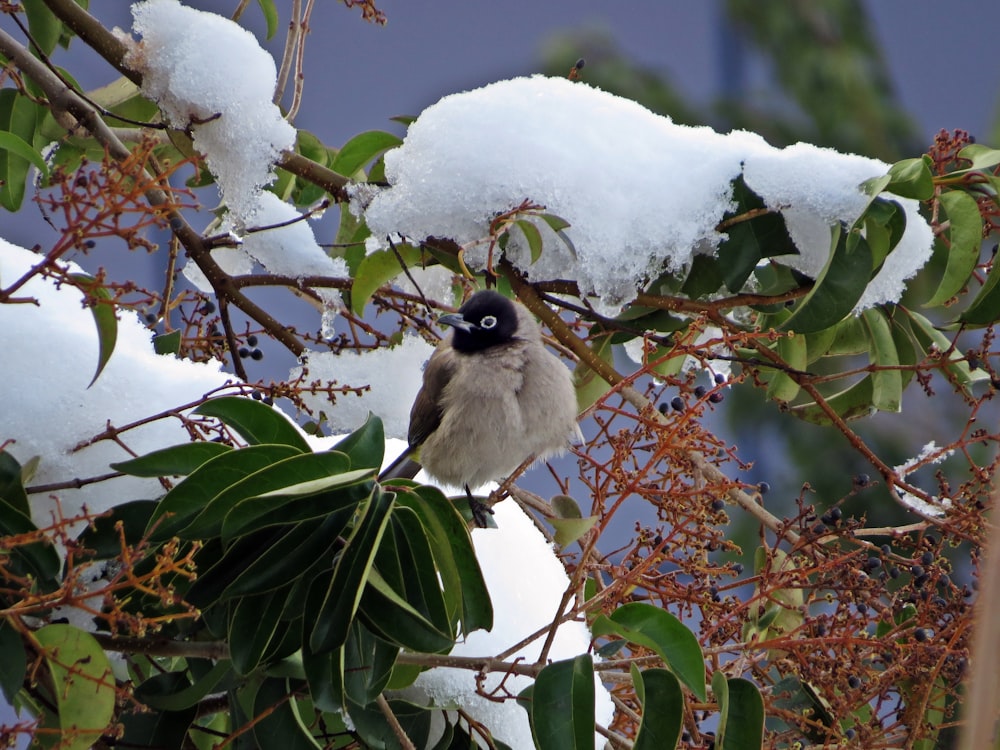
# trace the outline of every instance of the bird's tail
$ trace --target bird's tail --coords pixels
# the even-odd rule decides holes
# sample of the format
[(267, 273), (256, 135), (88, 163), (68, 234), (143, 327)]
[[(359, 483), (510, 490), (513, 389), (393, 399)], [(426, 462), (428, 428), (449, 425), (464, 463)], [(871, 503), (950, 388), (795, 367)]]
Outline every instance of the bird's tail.
[(382, 470), (379, 476), (379, 481), (384, 482), (387, 480), (404, 478), (411, 479), (415, 477), (422, 467), (415, 459), (415, 449), (411, 447), (403, 451), (389, 466)]

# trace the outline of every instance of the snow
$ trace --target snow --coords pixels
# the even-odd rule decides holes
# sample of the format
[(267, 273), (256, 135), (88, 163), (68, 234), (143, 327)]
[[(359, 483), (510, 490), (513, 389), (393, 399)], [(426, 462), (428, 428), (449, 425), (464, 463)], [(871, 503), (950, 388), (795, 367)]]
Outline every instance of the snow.
[[(451, 651), (458, 656), (488, 656), (498, 654), (551, 623), (555, 615), (555, 607), (569, 585), (569, 579), (551, 546), (519, 507), (510, 499), (493, 506), (498, 529), (473, 529), (472, 540), (493, 602), (494, 626), (491, 632), (477, 631), (470, 634)], [(421, 673), (411, 691), (425, 695), (440, 706), (462, 705), (467, 712), (490, 727), (494, 737), (514, 748), (534, 748), (526, 712), (512, 700), (495, 702), (475, 694), (476, 672), (464, 669), (438, 668)], [(552, 661), (572, 658), (589, 651), (591, 636), (585, 623), (572, 621), (560, 625), (549, 653)], [(596, 722), (607, 727), (613, 717), (613, 706), (607, 690), (596, 676)], [(525, 663), (534, 663), (544, 642), (544, 635), (507, 659), (523, 658)], [(532, 683), (531, 677), (510, 675), (504, 683), (505, 689), (515, 695)], [(497, 688), (504, 675), (490, 674), (482, 685), (486, 693)], [(604, 747), (604, 739), (595, 736), (595, 748)]]
[[(498, 82), (472, 91), (447, 96), (424, 111), (410, 127), (403, 145), (385, 154), (386, 175), (390, 187), (377, 194), (358, 195), (374, 238), (399, 233), (418, 240), (428, 236), (449, 237), (466, 247), (465, 261), (481, 267), (485, 262), (490, 219), (529, 200), (568, 221), (573, 250), (560, 241), (543, 221), (533, 219), (545, 239), (542, 257), (532, 265), (527, 243), (512, 231), (507, 256), (533, 280), (573, 279), (604, 313), (613, 313), (663, 271), (681, 271), (697, 252), (713, 252), (724, 237), (715, 227), (733, 207), (731, 182), (741, 174), (770, 207), (783, 213), (801, 255), (784, 260), (816, 274), (830, 253), (829, 224), (839, 221), (853, 222), (868, 203), (858, 184), (889, 170), (884, 162), (803, 144), (777, 150), (755, 134), (740, 130), (724, 135), (705, 127), (681, 126), (633, 102), (576, 81), (535, 76)], [(898, 298), (904, 280), (912, 276), (930, 257), (932, 235), (913, 200), (897, 199), (907, 213), (906, 235), (858, 306), (863, 307)]]
[[(0, 430), (0, 443), (10, 438), (17, 441), (6, 448), (22, 465), (35, 456), (41, 457), (40, 468), (29, 484), (45, 484), (109, 473), (109, 464), (132, 457), (121, 445), (107, 439), (75, 452), (74, 447), (104, 430), (109, 423), (116, 427), (189, 403), (235, 379), (216, 364), (202, 364), (154, 353), (150, 333), (133, 312), (120, 309), (116, 349), (98, 380), (88, 388), (97, 364), (99, 345), (93, 314), (82, 306), (83, 294), (67, 284), (57, 288), (53, 281), (36, 276), (19, 291), (19, 296), (33, 296), (40, 304), (0, 304), (0, 380), (13, 399), (5, 410)], [(91, 513), (100, 513), (124, 501), (159, 496), (163, 490), (156, 480), (125, 477), (32, 497), (32, 518), (40, 527), (51, 523), (57, 495), (65, 517), (76, 515), (85, 504)], [(188, 433), (175, 418), (158, 420), (123, 433), (119, 439), (138, 455), (189, 440)], [(39, 262), (40, 255), (0, 240), (0, 279), (9, 284)], [(83, 272), (77, 265), (69, 263), (70, 272)]]
[(272, 103), (277, 77), (274, 61), (250, 32), (222, 16), (185, 7), (176, 0), (148, 0), (133, 5), (134, 31), (143, 37), (126, 58), (126, 64), (143, 75), (142, 92), (157, 102), (171, 126), (190, 130), (195, 148), (203, 154), (237, 226), (252, 222), (261, 188), (274, 180), (273, 164), (283, 151), (294, 148), (296, 130), (282, 118), (279, 108)]
[[(893, 468), (893, 472), (901, 481), (905, 481), (907, 476), (923, 466), (934, 465), (942, 462), (954, 454), (954, 450), (949, 448), (939, 448), (934, 440), (924, 445), (918, 455)], [(943, 517), (952, 504), (948, 497), (933, 498), (934, 503), (929, 503), (921, 497), (905, 491), (900, 491), (899, 495), (902, 502), (919, 514), (928, 517)]]
[[(317, 413), (321, 410), (326, 413), (331, 430), (347, 432), (360, 427), (371, 411), (383, 420), (386, 436), (405, 439), (408, 428), (410, 408), (422, 383), (421, 373), (424, 364), (435, 348), (417, 336), (405, 336), (400, 344), (391, 348), (382, 348), (360, 353), (309, 352), (304, 357), (304, 366), (308, 372), (307, 381), (333, 381), (338, 385), (356, 387), (371, 386), (360, 396), (350, 393), (337, 396), (333, 405), (325, 393), (303, 395), (307, 405)], [(296, 379), (303, 368), (297, 367), (292, 370), (290, 378)]]

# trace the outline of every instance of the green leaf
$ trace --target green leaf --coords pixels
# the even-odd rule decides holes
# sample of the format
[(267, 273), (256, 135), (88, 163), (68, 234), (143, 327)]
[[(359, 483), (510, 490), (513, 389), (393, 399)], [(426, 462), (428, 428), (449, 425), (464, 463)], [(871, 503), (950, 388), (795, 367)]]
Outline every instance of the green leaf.
[[(345, 455), (334, 452), (297, 454), (275, 462), (241, 478), (211, 498), (191, 522), (178, 532), (188, 539), (206, 538), (222, 534), (225, 520), (233, 512), (239, 514), (241, 506), (245, 504), (259, 512), (270, 504), (271, 499), (277, 497), (294, 497), (314, 495), (332, 488), (352, 483), (371, 474), (369, 470), (347, 472), (349, 461)], [(236, 515), (237, 523), (246, 519)], [(246, 517), (253, 517), (252, 510)]]
[(167, 448), (157, 450), (137, 458), (110, 464), (112, 469), (132, 476), (147, 477), (187, 476), (207, 461), (220, 455), (232, 451), (231, 447), (221, 443), (202, 441), (181, 444)]
[(55, 706), (54, 715), (46, 708), (41, 724), (41, 730), (56, 730), (58, 734), (58, 747), (62, 750), (87, 750), (99, 739), (112, 720), (115, 705), (116, 683), (108, 659), (102, 648), (90, 634), (68, 624), (50, 624), (36, 631), (34, 637), (41, 648), (51, 683), (44, 686), (50, 703)]
[(24, 516), (30, 516), (31, 510), (24, 485), (23, 470), (20, 464), (9, 452), (0, 450), (0, 499)]
[(969, 306), (958, 318), (958, 323), (968, 326), (988, 326), (1000, 319), (1000, 262), (993, 261), (986, 280), (973, 301)]
[(14, 705), (15, 697), (21, 689), (26, 676), (27, 666), (27, 657), (20, 633), (10, 623), (7, 617), (0, 619), (0, 689), (8, 705)]
[(293, 697), (296, 687), (291, 680), (269, 678), (262, 683), (256, 693), (253, 703), (253, 713), (256, 718), (253, 727), (253, 734), (258, 748), (282, 748), (282, 750), (314, 750), (322, 747), (312, 735), (299, 711), (298, 701)]
[(96, 382), (111, 356), (114, 350), (117, 338), (117, 316), (110, 292), (94, 278), (85, 274), (70, 274), (69, 278), (86, 294), (86, 303), (93, 315), (97, 329), (99, 342), (99, 355), (97, 369), (87, 388)]
[(142, 711), (139, 706), (130, 705), (118, 715), (123, 728), (123, 735), (119, 741), (119, 747), (164, 748), (182, 748), (189, 729), (196, 715), (195, 705), (180, 711)]
[(259, 665), (270, 643), (277, 633), (287, 591), (278, 590), (256, 595), (245, 596), (234, 603), (228, 631), (228, 639), (233, 666), (239, 674), (247, 675)]
[(524, 219), (514, 221), (514, 225), (518, 227), (523, 234), (529, 249), (532, 264), (536, 262), (541, 256), (542, 250), (542, 238), (538, 229), (530, 220)]
[(1000, 164), (1000, 149), (991, 148), (981, 144), (970, 144), (959, 151), (958, 156), (963, 159), (971, 160), (971, 165), (965, 169), (956, 171), (950, 174), (959, 174), (970, 171), (975, 171), (990, 170)]
[(6, 574), (16, 576), (33, 576), (36, 582), (45, 584), (54, 583), (61, 572), (62, 560), (49, 540), (12, 544), (12, 537), (37, 534), (38, 530), (29, 516), (6, 502), (0, 502), (0, 553), (11, 558), (7, 565)]
[(339, 151), (333, 161), (331, 169), (336, 172), (347, 177), (353, 177), (356, 172), (379, 155), (390, 149), (402, 145), (402, 139), (391, 133), (376, 130), (362, 133), (350, 139)]
[(158, 710), (180, 711), (195, 705), (211, 692), (218, 692), (218, 688), (224, 679), (232, 675), (232, 664), (227, 660), (220, 660), (207, 671), (200, 674), (192, 683), (183, 672), (164, 672), (156, 674), (136, 687), (135, 696), (141, 703)]
[[(825, 398), (827, 405), (840, 417), (845, 420), (851, 420), (871, 415), (877, 410), (874, 404), (874, 388), (872, 374), (867, 374), (861, 379), (839, 392)], [(789, 408), (789, 412), (807, 422), (823, 426), (833, 425), (833, 421), (827, 412), (814, 401), (803, 404), (798, 404)]]
[(366, 305), (376, 291), (404, 271), (404, 267), (419, 266), (423, 257), (423, 252), (419, 247), (408, 244), (396, 244), (396, 249), (376, 251), (366, 256), (361, 262), (354, 276), (351, 291), (351, 310), (356, 314), (362, 314)]
[(301, 522), (292, 526), (282, 538), (266, 550), (229, 585), (222, 594), (222, 598), (234, 598), (268, 591), (279, 588), (300, 576), (329, 549), (332, 540), (336, 539), (346, 529), (353, 509), (347, 508), (329, 514), (321, 523)]
[(450, 626), (441, 627), (432, 621), (386, 581), (374, 567), (369, 573), (368, 586), (361, 601), (358, 613), (368, 629), (390, 642), (414, 651), (433, 653), (445, 653), (453, 647), (455, 638)]
[(201, 511), (215, 496), (242, 479), (276, 462), (302, 454), (297, 448), (286, 445), (257, 445), (239, 450), (223, 453), (204, 463), (167, 493), (160, 502), (150, 521), (150, 535), (155, 542), (167, 539), (189, 524), (195, 514)]
[[(809, 293), (798, 303), (783, 328), (800, 333), (810, 333), (833, 326), (849, 315), (861, 297), (871, 277), (872, 269), (872, 256), (868, 243), (859, 233), (838, 228), (835, 231), (835, 244), (828, 260)], [(849, 250), (852, 238), (857, 241), (855, 246)]]
[(180, 330), (176, 330), (169, 333), (154, 336), (152, 340), (154, 349), (157, 354), (164, 355), (177, 355), (180, 351), (180, 347), (182, 339)]
[(976, 201), (970, 194), (957, 190), (941, 193), (939, 200), (949, 223), (948, 236), (947, 262), (945, 270), (937, 289), (931, 299), (925, 304), (929, 307), (941, 305), (956, 295), (967, 283), (978, 262), (982, 243), (983, 220)]
[(972, 370), (961, 352), (957, 351), (950, 340), (925, 317), (918, 313), (908, 309), (903, 309), (911, 324), (910, 328), (916, 341), (925, 355), (940, 356), (947, 352), (946, 361), (946, 369), (949, 376), (971, 395), (971, 386), (976, 383), (990, 380), (990, 375), (982, 369)]
[(706, 700), (705, 671), (704, 658), (696, 636), (673, 615), (655, 606), (642, 602), (631, 602), (620, 607), (609, 617), (599, 617), (592, 625), (593, 636), (615, 633), (634, 643), (653, 649), (676, 676), (702, 701)]
[[(800, 372), (804, 372), (808, 365), (808, 335), (794, 333), (779, 338), (776, 344), (777, 352), (783, 362), (789, 367)], [(772, 400), (786, 403), (791, 401), (798, 395), (800, 388), (799, 382), (793, 378), (791, 374), (777, 367), (770, 371), (764, 370), (764, 379), (768, 382), (767, 397)]]
[(928, 200), (933, 196), (934, 186), (928, 156), (901, 160), (892, 165), (888, 173), (890, 181), (885, 189), (902, 197), (920, 200)]
[[(582, 412), (600, 399), (612, 387), (595, 372), (581, 362), (574, 368), (573, 377), (579, 411)], [(598, 331), (596, 326), (592, 330), (589, 345), (594, 355), (613, 367), (614, 362), (611, 336)]]
[[(28, 20), (28, 30), (34, 43), (41, 50), (41, 54), (45, 56), (51, 55), (59, 41), (63, 31), (62, 22), (42, 3), (28, 3), (21, 5)], [(39, 56), (38, 50), (32, 45), (31, 50), (34, 55)]]
[(574, 658), (552, 663), (545, 667), (537, 677), (530, 695), (530, 722), (536, 746), (540, 750), (592, 750), (595, 742), (595, 691), (593, 661), (588, 653)]
[(872, 362), (878, 369), (871, 373), (872, 381), (872, 405), (881, 411), (900, 412), (901, 406), (903, 383), (899, 357), (890, 322), (882, 310), (870, 308), (862, 312), (862, 319), (867, 328), (870, 344), (870, 354)]
[(369, 468), (377, 469), (381, 467), (384, 457), (385, 443), (384, 428), (381, 419), (370, 413), (366, 423), (337, 443), (332, 450), (348, 455), (352, 469)]
[[(28, 97), (18, 93), (15, 88), (5, 88), (0, 91), (0, 132), (6, 132), (26, 143), (33, 143), (37, 125), (43, 114), (41, 107), (33, 102)], [(7, 149), (0, 149), (0, 205), (12, 212), (19, 210), (25, 194), (28, 173), (31, 165), (30, 161), (17, 153)]]
[(27, 142), (13, 133), (0, 131), (0, 151), (6, 151), (28, 161), (41, 172), (43, 180), (47, 180), (48, 176), (48, 166), (45, 161), (40, 152), (35, 149)]
[(349, 636), (344, 646), (344, 690), (348, 699), (361, 705), (367, 705), (373, 702), (386, 687), (392, 674), (396, 658), (400, 651), (399, 647), (385, 641), (373, 634), (359, 622), (354, 621)]
[(716, 746), (723, 750), (759, 750), (763, 745), (764, 711), (763, 700), (759, 691), (753, 683), (741, 678), (727, 678), (720, 672), (714, 672), (712, 679), (712, 685), (720, 710), (720, 720), (716, 735)]
[[(154, 500), (136, 500), (117, 505), (108, 512), (100, 516), (84, 529), (77, 539), (81, 547), (93, 552), (93, 559), (109, 559), (117, 557), (122, 551), (122, 539), (126, 545), (136, 546), (142, 540), (150, 518), (155, 511), (158, 503)], [(120, 532), (118, 526), (120, 522), (121, 526)]]
[(676, 676), (667, 669), (649, 669), (641, 671), (633, 665), (632, 669), (633, 681), (642, 706), (642, 718), (634, 746), (634, 750), (668, 750), (676, 747), (681, 733), (683, 721), (684, 703), (680, 685)]
[(310, 448), (304, 437), (289, 419), (279, 410), (250, 398), (234, 396), (226, 396), (209, 400), (195, 409), (194, 413), (204, 416), (215, 417), (236, 431), (251, 445), (262, 444), (281, 444), (293, 447), (304, 453), (310, 452)]
[(264, 16), (266, 23), (266, 39), (270, 40), (278, 30), (279, 20), (279, 16), (275, 5), (274, 0), (257, 0), (259, 6)]
[(548, 520), (555, 530), (554, 540), (557, 545), (564, 548), (582, 537), (601, 519), (595, 515), (584, 518), (553, 518)]
[(306, 612), (306, 623), (312, 623), (309, 639), (310, 648), (313, 653), (319, 654), (338, 647), (346, 640), (350, 625), (356, 613), (382, 537), (387, 527), (394, 501), (394, 494), (375, 490), (363, 508), (350, 537), (346, 541), (329, 581), (325, 596), (317, 612)]

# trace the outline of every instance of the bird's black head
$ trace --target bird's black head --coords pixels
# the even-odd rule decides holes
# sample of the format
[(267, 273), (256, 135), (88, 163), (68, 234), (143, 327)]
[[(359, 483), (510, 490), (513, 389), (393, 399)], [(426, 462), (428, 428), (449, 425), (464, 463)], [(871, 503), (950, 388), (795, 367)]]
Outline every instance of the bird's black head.
[(513, 339), (518, 329), (518, 314), (513, 302), (495, 291), (487, 290), (478, 292), (469, 298), (459, 309), (458, 313), (443, 316), (438, 322), (455, 328), (451, 346), (460, 353), (470, 353), (484, 350), (494, 346), (505, 344)]

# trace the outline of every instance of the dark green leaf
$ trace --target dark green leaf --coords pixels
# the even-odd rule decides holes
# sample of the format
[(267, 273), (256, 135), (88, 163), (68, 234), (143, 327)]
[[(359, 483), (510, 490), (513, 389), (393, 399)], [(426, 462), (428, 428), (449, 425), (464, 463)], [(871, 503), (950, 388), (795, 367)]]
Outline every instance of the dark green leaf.
[(363, 508), (350, 537), (346, 541), (326, 588), (326, 594), (317, 612), (306, 612), (306, 623), (312, 623), (309, 641), (312, 653), (321, 653), (336, 648), (345, 642), (352, 621), (356, 613), (383, 534), (387, 528), (394, 501), (394, 494), (376, 490)]
[[(871, 251), (866, 240), (858, 232), (841, 230), (836, 230), (836, 243), (826, 264), (809, 293), (798, 303), (783, 328), (798, 333), (810, 333), (833, 326), (850, 314), (862, 295), (871, 277), (872, 269)], [(850, 248), (852, 238), (857, 242)]]
[(368, 581), (358, 612), (367, 628), (387, 641), (414, 651), (434, 653), (446, 653), (454, 644), (454, 635), (450, 627), (440, 628), (384, 580), (377, 569), (371, 569)]
[(976, 201), (970, 194), (957, 190), (941, 193), (939, 200), (949, 224), (948, 232), (947, 265), (937, 289), (931, 299), (927, 302), (927, 306), (937, 306), (946, 302), (958, 293), (968, 282), (970, 276), (978, 263), (982, 242), (983, 221)]
[[(359, 736), (364, 742), (366, 748), (385, 748), (389, 750), (395, 750), (400, 747), (394, 730), (388, 723), (382, 711), (373, 705), (363, 707), (353, 702), (348, 702), (348, 712)], [(389, 706), (404, 732), (417, 748), (428, 747), (430, 739), (432, 718), (436, 712), (402, 700), (390, 700)]]
[(228, 634), (232, 663), (238, 674), (247, 675), (260, 664), (266, 650), (277, 632), (287, 589), (255, 595), (247, 595), (234, 602)]
[(209, 400), (195, 409), (194, 413), (204, 416), (215, 417), (236, 431), (250, 444), (281, 444), (293, 447), (304, 453), (310, 452), (310, 447), (303, 436), (289, 419), (279, 410), (250, 398), (231, 396), (225, 396)]
[(30, 516), (31, 510), (23, 481), (22, 468), (18, 461), (7, 451), (0, 450), (0, 499), (25, 516)]
[(399, 647), (389, 643), (374, 635), (359, 622), (355, 621), (352, 625), (349, 636), (344, 646), (344, 689), (348, 699), (361, 705), (367, 705), (373, 702), (385, 689), (391, 675)]
[(975, 298), (969, 306), (958, 318), (958, 322), (970, 326), (988, 326), (1000, 319), (1000, 263), (994, 260), (986, 280)]
[(239, 597), (268, 591), (281, 587), (304, 573), (330, 547), (332, 543), (346, 528), (353, 512), (353, 508), (347, 508), (329, 514), (321, 523), (301, 522), (291, 527), (282, 538), (266, 550), (261, 550), (260, 556), (239, 575), (223, 592), (222, 598)]
[(402, 139), (395, 135), (384, 131), (367, 131), (352, 138), (340, 149), (331, 166), (334, 171), (347, 177), (353, 177), (357, 171), (380, 154), (402, 144)]
[(719, 257), (696, 253), (693, 257), (688, 274), (681, 288), (683, 294), (693, 299), (697, 299), (714, 293), (720, 289), (725, 282), (725, 265)]
[(284, 750), (316, 750), (320, 746), (307, 728), (307, 723), (312, 723), (313, 717), (309, 716), (307, 721), (300, 714), (298, 703), (292, 694), (296, 689), (291, 680), (269, 678), (262, 683), (256, 693), (253, 705), (253, 714), (257, 718), (253, 726), (253, 732), (258, 748), (280, 748)]
[(380, 469), (384, 458), (385, 442), (383, 423), (377, 416), (370, 414), (365, 424), (337, 443), (332, 450), (348, 455), (352, 469), (367, 468)]
[(182, 672), (165, 672), (156, 674), (138, 686), (134, 690), (136, 699), (150, 707), (159, 710), (180, 711), (195, 705), (208, 694), (215, 691), (224, 678), (233, 671), (229, 660), (220, 660), (192, 683)]
[(132, 476), (149, 477), (187, 476), (207, 461), (233, 449), (229, 446), (221, 443), (201, 441), (181, 444), (167, 448), (157, 450), (137, 458), (111, 464), (112, 469)]
[(885, 189), (899, 196), (921, 200), (927, 200), (932, 197), (934, 189), (933, 180), (928, 157), (921, 157), (902, 160), (892, 165), (889, 171), (890, 182)]
[[(83, 530), (78, 540), (82, 548), (92, 551), (94, 559), (109, 559), (117, 557), (122, 551), (122, 539), (126, 545), (135, 546), (142, 540), (150, 518), (155, 511), (158, 503), (154, 500), (136, 500), (117, 505), (106, 514), (102, 514)], [(118, 527), (121, 523), (120, 532)]]
[[(368, 470), (348, 472), (349, 460), (342, 454), (329, 451), (315, 454), (311, 453), (299, 454), (275, 462), (238, 480), (210, 499), (203, 509), (182, 531), (184, 538), (191, 539), (216, 536), (222, 533), (224, 521), (234, 510), (239, 515), (242, 505), (247, 504), (247, 519), (275, 504), (275, 497), (297, 497), (318, 494), (335, 487), (354, 482), (370, 474)], [(245, 520), (237, 515), (236, 520)]]
[(653, 649), (677, 677), (702, 700), (706, 700), (705, 667), (703, 655), (695, 635), (674, 616), (662, 609), (643, 602), (631, 602), (620, 607), (609, 617), (600, 617), (593, 623), (592, 630), (594, 636), (616, 633), (634, 643)]
[[(10, 539), (5, 539), (0, 547), (0, 551), (11, 558), (7, 565), (7, 574), (18, 576), (32, 575), (38, 583), (53, 583), (61, 572), (62, 560), (49, 540), (12, 544)], [(36, 534), (38, 530), (28, 515), (24, 514), (6, 502), (0, 502), (0, 538)]]
[(971, 395), (971, 388), (974, 383), (990, 380), (990, 375), (982, 369), (971, 370), (963, 354), (954, 347), (951, 341), (924, 316), (906, 308), (905, 313), (911, 323), (910, 328), (916, 341), (924, 355), (935, 357), (946, 357), (946, 369), (949, 376)]
[(110, 292), (94, 278), (85, 274), (70, 274), (69, 278), (86, 294), (86, 303), (93, 315), (97, 329), (99, 342), (99, 355), (97, 369), (87, 388), (96, 382), (113, 353), (117, 339), (117, 322), (116, 310)]
[(142, 711), (137, 707), (131, 705), (118, 716), (123, 730), (123, 735), (119, 741), (119, 747), (160, 748), (178, 748), (183, 747), (188, 730), (196, 715), (195, 705), (180, 711)]
[(351, 291), (351, 309), (354, 313), (361, 314), (373, 294), (381, 287), (403, 272), (405, 267), (419, 267), (423, 256), (422, 250), (414, 245), (397, 243), (395, 249), (382, 250), (371, 253), (362, 260), (354, 276)]
[[(845, 420), (850, 420), (871, 415), (876, 411), (873, 401), (874, 391), (872, 376), (868, 374), (850, 386), (839, 392), (825, 398), (827, 405), (840, 417)], [(825, 426), (833, 424), (833, 420), (825, 410), (813, 401), (793, 406), (788, 410), (799, 418), (811, 423)]]
[(202, 510), (213, 497), (244, 478), (272, 464), (292, 456), (301, 455), (299, 449), (286, 445), (256, 445), (236, 451), (224, 453), (204, 463), (190, 475), (179, 483), (164, 496), (150, 522), (151, 538), (156, 541), (167, 539), (190, 523), (194, 515)]
[(684, 702), (680, 685), (676, 676), (667, 669), (650, 669), (643, 671), (633, 668), (633, 680), (642, 705), (642, 719), (634, 746), (634, 750), (669, 750), (675, 747), (680, 737), (683, 722)]
[(34, 43), (31, 48), (33, 54), (40, 57), (39, 52), (34, 45), (40, 48), (41, 56), (49, 56), (54, 50), (63, 32), (62, 22), (48, 9), (44, 3), (35, 3), (29, 2), (22, 5), (24, 11), (28, 21), (28, 29)]
[(164, 355), (176, 355), (179, 353), (182, 339), (180, 330), (176, 330), (169, 333), (154, 336), (152, 340), (154, 350), (157, 354)]
[[(716, 738), (716, 746), (724, 750), (759, 750), (763, 745), (764, 711), (763, 700), (759, 691), (753, 683), (741, 678), (717, 679), (716, 675), (722, 675), (718, 672), (713, 675), (712, 683), (720, 708), (720, 722)], [(726, 689), (721, 691), (725, 697), (720, 697), (716, 688), (725, 685)]]
[(315, 655), (309, 647), (308, 640), (304, 639), (302, 646), (302, 660), (309, 687), (310, 696), (317, 709), (329, 713), (337, 712), (343, 708), (345, 702), (344, 685), (344, 646)]
[(595, 689), (592, 657), (588, 653), (574, 658), (549, 664), (538, 674), (530, 698), (530, 721), (537, 748), (543, 750), (592, 750), (595, 743)]
[(21, 689), (26, 676), (27, 664), (26, 652), (20, 635), (7, 618), (1, 618), (0, 623), (0, 689), (8, 705), (14, 705), (15, 696)]
[[(12, 88), (5, 88), (0, 91), (0, 132), (7, 132), (29, 144), (33, 143), (37, 124), (44, 114), (40, 106)], [(25, 194), (28, 173), (31, 165), (30, 161), (14, 152), (6, 149), (0, 149), (0, 205), (13, 212), (20, 208)]]

